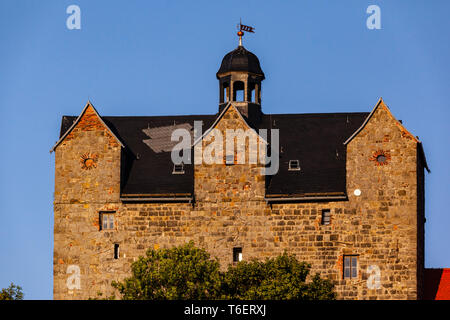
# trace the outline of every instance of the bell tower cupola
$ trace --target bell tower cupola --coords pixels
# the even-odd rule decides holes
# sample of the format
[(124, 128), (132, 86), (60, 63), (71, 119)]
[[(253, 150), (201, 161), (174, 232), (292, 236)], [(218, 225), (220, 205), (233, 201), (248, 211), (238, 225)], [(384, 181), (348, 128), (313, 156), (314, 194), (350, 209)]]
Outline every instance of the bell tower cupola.
[(225, 55), (216, 76), (219, 81), (219, 112), (230, 102), (239, 109), (242, 114), (251, 120), (258, 121), (261, 114), (261, 83), (265, 76), (261, 68), (259, 60), (256, 55), (244, 48), (242, 44), (242, 37), (244, 34), (242, 30), (238, 32), (239, 40), (239, 46), (235, 49)]

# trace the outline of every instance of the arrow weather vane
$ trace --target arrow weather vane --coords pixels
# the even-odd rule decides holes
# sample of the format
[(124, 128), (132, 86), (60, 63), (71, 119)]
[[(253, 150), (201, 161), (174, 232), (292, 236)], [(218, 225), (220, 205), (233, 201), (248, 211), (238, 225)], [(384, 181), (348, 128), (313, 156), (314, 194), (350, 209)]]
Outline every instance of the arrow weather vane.
[(240, 22), (237, 26), (238, 30), (237, 34), (239, 37), (239, 46), (242, 46), (242, 36), (244, 35), (244, 31), (253, 33), (255, 32), (254, 30), (255, 28), (250, 26), (244, 25), (241, 23), (241, 19)]

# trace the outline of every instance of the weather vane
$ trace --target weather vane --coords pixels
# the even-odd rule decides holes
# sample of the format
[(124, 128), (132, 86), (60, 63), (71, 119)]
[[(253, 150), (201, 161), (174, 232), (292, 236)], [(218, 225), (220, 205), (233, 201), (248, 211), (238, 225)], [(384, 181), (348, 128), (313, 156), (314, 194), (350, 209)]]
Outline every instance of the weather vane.
[(244, 35), (244, 31), (253, 33), (255, 32), (254, 30), (255, 28), (250, 26), (244, 25), (241, 23), (241, 19), (240, 22), (237, 26), (238, 30), (237, 34), (239, 37), (239, 46), (242, 46), (242, 36)]

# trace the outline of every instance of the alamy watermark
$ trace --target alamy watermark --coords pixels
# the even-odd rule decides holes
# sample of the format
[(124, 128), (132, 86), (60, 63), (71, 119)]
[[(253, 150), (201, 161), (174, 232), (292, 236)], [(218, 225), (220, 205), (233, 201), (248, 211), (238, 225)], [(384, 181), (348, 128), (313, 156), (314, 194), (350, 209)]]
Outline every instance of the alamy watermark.
[(77, 29), (77, 30), (81, 29), (81, 10), (79, 6), (77, 5), (69, 5), (66, 10), (66, 13), (71, 15), (67, 17), (66, 24), (66, 25), (69, 30), (72, 30)]
[(381, 287), (381, 273), (380, 268), (376, 265), (371, 265), (367, 267), (366, 273), (368, 274), (367, 283), (367, 288), (370, 289), (380, 289)]
[[(70, 15), (66, 20), (66, 25), (69, 30), (81, 30), (81, 10), (79, 6), (73, 4), (66, 7), (66, 13)], [(369, 5), (366, 10), (366, 13), (371, 15), (366, 19), (366, 25), (369, 30), (377, 30), (381, 29), (381, 8), (377, 5)]]
[(377, 29), (377, 30), (381, 29), (381, 10), (379, 6), (377, 5), (371, 5), (367, 7), (366, 13), (371, 15), (366, 19), (366, 25), (369, 30), (372, 30)]
[(71, 290), (75, 289), (80, 290), (81, 288), (80, 268), (78, 265), (70, 265), (67, 267), (66, 274), (70, 274), (67, 279), (66, 281), (66, 285), (69, 290)]

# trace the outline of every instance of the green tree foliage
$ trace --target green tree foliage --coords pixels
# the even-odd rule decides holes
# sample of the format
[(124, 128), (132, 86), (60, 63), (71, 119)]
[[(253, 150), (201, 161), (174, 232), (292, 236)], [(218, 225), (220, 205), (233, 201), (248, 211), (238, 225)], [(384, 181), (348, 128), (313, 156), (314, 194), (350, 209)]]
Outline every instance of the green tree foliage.
[(23, 296), (22, 288), (11, 283), (9, 287), (1, 289), (0, 294), (0, 300), (23, 300)]
[(148, 250), (145, 257), (140, 257), (137, 261), (132, 264), (132, 277), (125, 279), (122, 283), (116, 282), (112, 284), (122, 295), (122, 299), (128, 300), (133, 299), (137, 300), (158, 299), (193, 299), (197, 300), (204, 299), (214, 299), (218, 297), (221, 283), (220, 277), (219, 264), (218, 260), (211, 260), (209, 255), (205, 250), (201, 249), (195, 248), (192, 241), (186, 245), (170, 249)]
[(310, 270), (310, 265), (304, 262), (300, 262), (292, 255), (284, 254), (265, 261), (243, 261), (229, 267), (227, 272), (220, 272), (218, 260), (211, 260), (210, 255), (203, 249), (196, 248), (192, 241), (186, 245), (170, 249), (148, 250), (145, 257), (141, 257), (132, 264), (132, 276), (121, 282), (112, 282), (114, 286), (125, 300), (167, 299), (246, 299), (250, 300), (279, 299), (286, 300), (290, 299), (303, 300), (326, 300), (335, 299), (335, 295), (333, 285), (330, 281), (322, 279), (317, 274), (307, 281)]
[(321, 279), (317, 274), (308, 282), (306, 281), (310, 270), (310, 265), (304, 262), (300, 262), (292, 255), (284, 254), (274, 258), (269, 259), (264, 262), (254, 260), (249, 262), (243, 261), (239, 262), (236, 266), (229, 268), (228, 272), (225, 274), (223, 286), (227, 298), (232, 299), (257, 300), (288, 300), (292, 299), (299, 300), (326, 300), (335, 299), (335, 294), (333, 291), (333, 286), (330, 281)]

